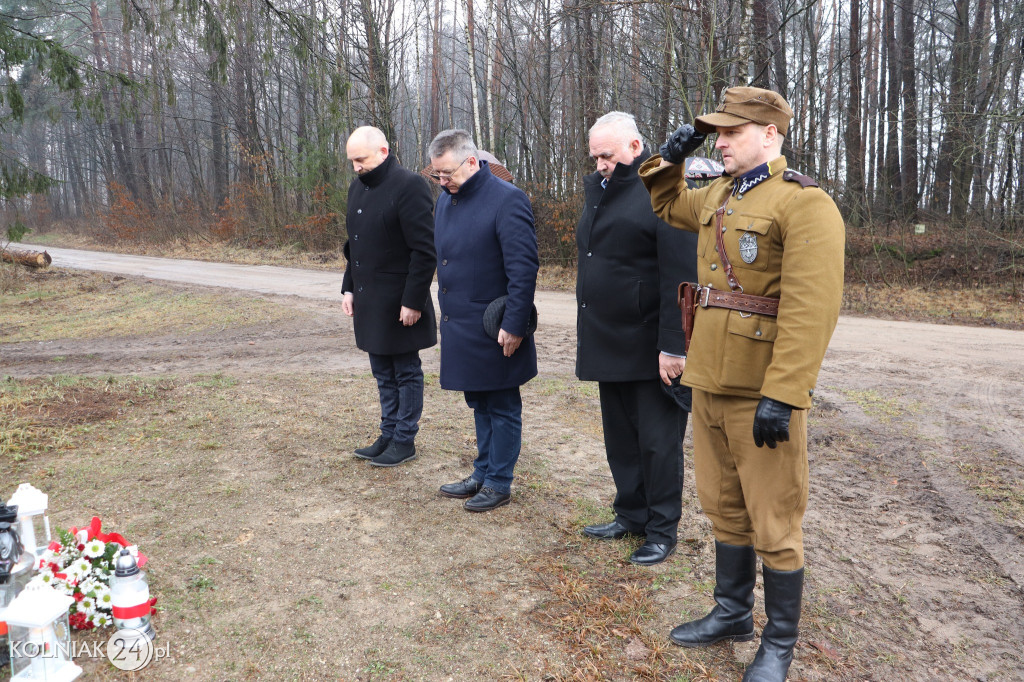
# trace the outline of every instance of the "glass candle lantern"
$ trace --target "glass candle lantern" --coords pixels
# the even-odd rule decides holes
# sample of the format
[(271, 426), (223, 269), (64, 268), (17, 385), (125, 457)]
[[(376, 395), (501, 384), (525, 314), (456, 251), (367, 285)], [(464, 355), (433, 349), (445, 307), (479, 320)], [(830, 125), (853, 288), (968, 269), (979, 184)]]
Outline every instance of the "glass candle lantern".
[(155, 632), (151, 622), (151, 613), (150, 594), (147, 580), (144, 572), (140, 570), (134, 558), (128, 549), (122, 549), (115, 561), (115, 574), (111, 583), (112, 617), (116, 629), (129, 629), (136, 630), (140, 636), (152, 641), (155, 637)]
[[(28, 483), (21, 483), (8, 502), (8, 506), (17, 505), (18, 511), (17, 518), (20, 538), (24, 546), (25, 552), (31, 554), (37, 561), (46, 550), (51, 540), (51, 532), (47, 514), (48, 504), (48, 495)], [(37, 562), (34, 568), (38, 568)]]
[(26, 587), (8, 607), (5, 614), (8, 629), (11, 682), (69, 682), (80, 676), (83, 670), (73, 662), (68, 611), (75, 599), (59, 593), (45, 584), (33, 583)]

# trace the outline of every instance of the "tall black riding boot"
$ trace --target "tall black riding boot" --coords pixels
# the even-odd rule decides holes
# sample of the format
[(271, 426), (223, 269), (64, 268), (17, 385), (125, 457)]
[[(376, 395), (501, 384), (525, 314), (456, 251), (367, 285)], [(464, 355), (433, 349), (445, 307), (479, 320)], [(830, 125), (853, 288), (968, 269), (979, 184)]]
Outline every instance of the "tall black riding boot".
[(708, 615), (700, 619), (679, 625), (670, 632), (670, 639), (676, 644), (688, 647), (701, 647), (725, 640), (740, 642), (753, 640), (754, 634), (752, 614), (756, 576), (756, 556), (752, 546), (734, 546), (716, 542), (716, 585), (714, 591), (716, 605)]
[(765, 610), (768, 620), (762, 632), (760, 646), (753, 661), (744, 674), (743, 682), (785, 682), (788, 670), (792, 661), (794, 648), (798, 637), (798, 624), (800, 616), (804, 572), (803, 568), (793, 571), (775, 571), (767, 567), (763, 567)]

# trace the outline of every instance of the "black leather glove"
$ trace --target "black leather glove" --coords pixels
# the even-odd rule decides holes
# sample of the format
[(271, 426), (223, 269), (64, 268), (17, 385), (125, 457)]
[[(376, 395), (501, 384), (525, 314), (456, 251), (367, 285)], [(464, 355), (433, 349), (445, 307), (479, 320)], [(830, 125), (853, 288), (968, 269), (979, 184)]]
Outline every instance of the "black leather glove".
[(672, 133), (659, 149), (659, 153), (664, 160), (674, 164), (681, 164), (692, 152), (703, 144), (706, 139), (706, 134), (699, 132), (690, 124), (684, 124)]
[(766, 444), (769, 448), (774, 449), (777, 442), (784, 442), (789, 440), (789, 428), (792, 406), (766, 397), (762, 397), (756, 409), (753, 422), (753, 436), (756, 447), (761, 447)]

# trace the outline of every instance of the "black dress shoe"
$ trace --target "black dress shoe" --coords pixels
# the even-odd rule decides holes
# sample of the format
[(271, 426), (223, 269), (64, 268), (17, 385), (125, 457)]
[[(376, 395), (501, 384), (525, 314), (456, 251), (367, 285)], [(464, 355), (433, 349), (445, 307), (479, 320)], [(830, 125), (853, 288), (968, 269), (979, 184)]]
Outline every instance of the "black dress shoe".
[(459, 482), (442, 485), (440, 488), (440, 492), (443, 496), (460, 499), (471, 498), (480, 491), (482, 484), (473, 479), (471, 476)]
[(674, 553), (676, 549), (676, 543), (669, 544), (655, 543), (648, 540), (630, 556), (630, 562), (634, 564), (645, 566), (655, 565), (662, 562)]
[(633, 533), (616, 521), (605, 524), (586, 526), (583, 529), (583, 533), (591, 537), (599, 539), (619, 539), (627, 535)]
[(392, 441), (383, 452), (382, 454), (372, 459), (369, 464), (378, 467), (392, 467), (416, 458), (415, 446), (411, 443), (399, 443)]
[(354, 450), (355, 456), (365, 459), (372, 459), (382, 454), (390, 443), (391, 439), (381, 435), (377, 439), (373, 444)]
[(473, 512), (486, 512), (508, 504), (510, 501), (510, 493), (500, 493), (489, 487), (483, 487), (475, 496), (465, 502), (464, 506), (466, 510)]

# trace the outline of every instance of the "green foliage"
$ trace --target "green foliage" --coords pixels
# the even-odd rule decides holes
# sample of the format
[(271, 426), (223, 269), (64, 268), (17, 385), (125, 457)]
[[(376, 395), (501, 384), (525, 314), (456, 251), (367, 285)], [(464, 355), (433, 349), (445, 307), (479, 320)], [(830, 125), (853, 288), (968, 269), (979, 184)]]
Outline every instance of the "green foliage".
[(9, 225), (6, 231), (7, 240), (11, 242), (20, 242), (24, 237), (31, 230), (18, 219), (15, 219), (15, 221)]

